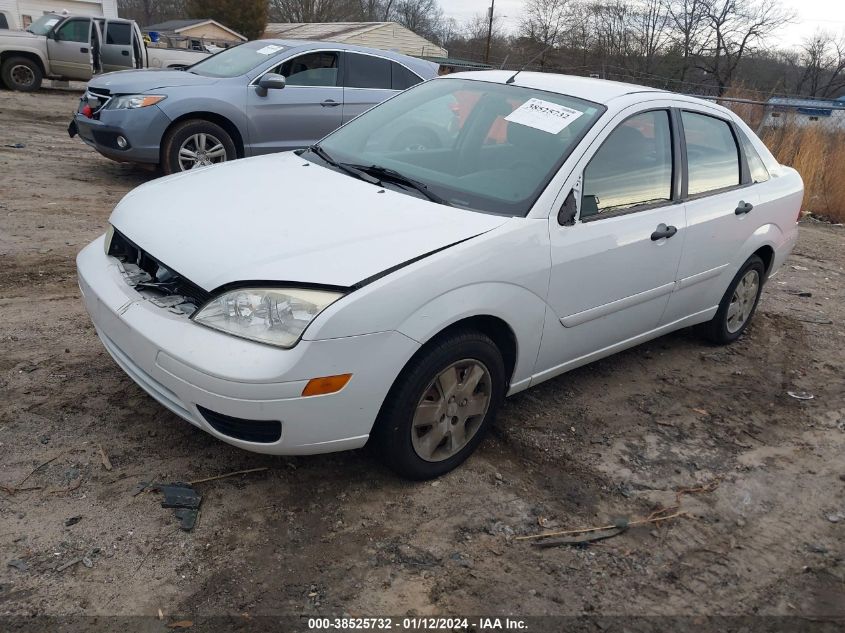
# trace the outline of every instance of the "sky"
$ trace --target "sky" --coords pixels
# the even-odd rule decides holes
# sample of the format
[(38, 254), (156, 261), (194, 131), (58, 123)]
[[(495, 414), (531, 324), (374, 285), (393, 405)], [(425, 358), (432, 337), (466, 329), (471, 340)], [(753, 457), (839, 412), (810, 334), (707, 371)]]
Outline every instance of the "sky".
[[(797, 46), (806, 37), (812, 35), (814, 31), (820, 28), (845, 35), (845, 0), (781, 0), (784, 7), (791, 9), (797, 14), (796, 22), (786, 27), (778, 37), (778, 45), (787, 46)], [(491, 0), (439, 0), (446, 15), (462, 23), (478, 13), (486, 15)], [(518, 26), (524, 0), (495, 0), (495, 12), (507, 30), (514, 31)]]

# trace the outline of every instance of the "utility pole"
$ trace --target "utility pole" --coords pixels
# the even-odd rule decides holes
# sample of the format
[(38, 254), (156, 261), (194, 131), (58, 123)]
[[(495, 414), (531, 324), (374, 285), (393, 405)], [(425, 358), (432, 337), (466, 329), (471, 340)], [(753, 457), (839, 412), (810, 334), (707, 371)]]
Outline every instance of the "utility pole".
[(489, 23), (488, 24), (488, 30), (486, 46), (485, 59), (485, 63), (489, 64), (490, 51), (492, 35), (494, 8), (495, 0), (491, 0), (491, 4), (488, 10)]

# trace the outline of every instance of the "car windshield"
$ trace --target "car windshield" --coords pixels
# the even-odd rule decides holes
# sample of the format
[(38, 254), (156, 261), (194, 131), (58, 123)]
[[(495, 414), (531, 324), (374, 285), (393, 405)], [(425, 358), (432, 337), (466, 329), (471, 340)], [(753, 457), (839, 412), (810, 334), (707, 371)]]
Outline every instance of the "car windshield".
[(195, 74), (217, 78), (231, 78), (240, 76), (252, 70), (279, 53), (286, 50), (285, 46), (269, 43), (265, 41), (256, 41), (243, 44), (220, 52), (189, 67), (188, 71)]
[(53, 14), (45, 14), (30, 24), (26, 30), (37, 35), (45, 35), (59, 22), (61, 18)]
[(388, 169), (424, 185), (426, 191), (450, 205), (499, 214), (524, 216), (575, 146), (604, 111), (603, 106), (582, 99), (518, 86), (455, 78), (443, 78), (424, 83), (403, 93), (362, 115), (323, 140), (319, 145), (332, 160), (366, 169), (376, 177)]

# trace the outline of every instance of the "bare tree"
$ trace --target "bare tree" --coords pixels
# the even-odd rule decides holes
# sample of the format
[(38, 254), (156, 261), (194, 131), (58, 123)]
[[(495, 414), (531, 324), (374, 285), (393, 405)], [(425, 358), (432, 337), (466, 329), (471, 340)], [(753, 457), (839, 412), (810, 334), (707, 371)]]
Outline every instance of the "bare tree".
[(752, 52), (777, 30), (792, 20), (794, 15), (782, 8), (778, 0), (706, 0), (707, 27), (711, 32), (708, 46), (703, 57), (698, 66), (710, 75), (716, 83), (719, 96), (723, 95), (734, 77), (738, 66), (744, 56)]
[(300, 23), (311, 22), (332, 22), (354, 20), (359, 18), (361, 6), (360, 0), (270, 0), (269, 9), (271, 21)]
[(709, 7), (707, 0), (664, 0), (670, 28), (670, 36), (681, 54), (680, 77), (681, 82), (685, 80), (690, 69), (694, 67), (696, 61), (700, 56), (707, 43), (708, 31), (708, 22), (707, 11)]
[(540, 60), (540, 65), (543, 66), (545, 62), (545, 50), (559, 45), (570, 10), (570, 0), (527, 0), (524, 12), (520, 20), (519, 31), (520, 36), (540, 45), (544, 51)]
[(185, 16), (185, 0), (118, 0), (119, 15), (128, 19), (132, 19), (145, 26)]
[(632, 52), (638, 61), (638, 72), (651, 74), (654, 70), (658, 55), (663, 53), (669, 38), (668, 30), (669, 16), (664, 4), (663, 0), (640, 0), (631, 15), (633, 38), (633, 48)]
[(799, 81), (798, 89), (814, 97), (831, 97), (845, 87), (845, 35), (835, 38), (830, 32), (819, 31), (803, 41), (801, 48), (800, 59), (804, 66), (804, 70)]

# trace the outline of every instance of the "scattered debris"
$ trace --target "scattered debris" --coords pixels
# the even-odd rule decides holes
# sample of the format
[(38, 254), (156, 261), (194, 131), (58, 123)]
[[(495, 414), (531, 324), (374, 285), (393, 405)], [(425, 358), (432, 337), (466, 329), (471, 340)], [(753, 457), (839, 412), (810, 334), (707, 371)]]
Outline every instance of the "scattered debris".
[(787, 394), (791, 397), (795, 399), (802, 400), (810, 400), (814, 399), (814, 395), (808, 392), (804, 391), (787, 391)]
[(265, 471), (269, 469), (268, 467), (261, 467), (257, 468), (236, 471), (224, 474), (191, 481), (188, 482), (189, 485), (193, 485), (227, 478), (239, 475)]
[(175, 629), (184, 629), (193, 627), (193, 622), (190, 620), (182, 620), (174, 622), (168, 624), (166, 628)]
[(19, 571), (24, 572), (28, 570), (29, 566), (26, 562), (18, 559), (13, 559), (8, 561), (7, 565), (16, 569)]
[(563, 545), (582, 545), (614, 537), (624, 533), (628, 528), (628, 522), (624, 518), (615, 522), (615, 527), (608, 530), (589, 532), (577, 536), (553, 539), (549, 538), (534, 542), (533, 546), (542, 548), (555, 547)]
[(812, 292), (804, 291), (796, 291), (790, 290), (789, 289), (788, 294), (804, 298), (808, 298), (812, 297)]
[(67, 519), (66, 519), (64, 523), (65, 527), (69, 527), (74, 525), (78, 523), (82, 518), (81, 514), (80, 516), (74, 516)]
[(192, 488), (190, 483), (177, 483), (170, 484), (157, 484), (151, 488), (162, 492), (164, 499), (161, 503), (162, 508), (172, 508), (176, 510), (174, 514), (179, 521), (181, 529), (188, 531), (193, 530), (198, 517), (202, 496)]
[(139, 482), (135, 489), (131, 493), (133, 497), (135, 497), (149, 489), (150, 485), (148, 482)]
[[(35, 473), (45, 466), (51, 463), (66, 453), (66, 451), (61, 451), (53, 457), (43, 462), (35, 468), (16, 485), (10, 486), (0, 486), (5, 491), (9, 494), (13, 495), (17, 492), (25, 490), (26, 489), (22, 488), (23, 484)], [(32, 488), (27, 488), (26, 490), (30, 490), (39, 488), (41, 487), (36, 487)]]
[(826, 519), (832, 523), (838, 523), (841, 521), (845, 520), (845, 512), (840, 512), (838, 513), (832, 513), (827, 515)]
[(92, 557), (100, 552), (100, 548), (94, 548), (84, 555), (76, 557), (70, 560), (56, 568), (56, 572), (61, 572), (82, 562), (87, 569), (93, 567), (93, 562)]
[(22, 149), (26, 147), (27, 146), (23, 143), (16, 143), (12, 144), (5, 144), (4, 147), (16, 149)]
[(572, 539), (561, 539), (548, 546), (561, 545), (578, 545), (619, 535), (626, 531), (629, 527), (648, 524), (655, 524), (685, 515), (680, 509), (682, 497), (687, 494), (695, 494), (715, 491), (722, 479), (718, 477), (696, 488), (686, 488), (676, 491), (676, 503), (672, 506), (660, 508), (651, 513), (648, 517), (632, 520), (624, 519), (617, 519), (613, 524), (601, 526), (515, 537), (515, 540), (527, 540), (544, 539), (554, 537), (590, 534), (598, 532), (605, 533), (598, 538)]
[(65, 563), (56, 568), (56, 572), (61, 572), (68, 568), (73, 566), (81, 562), (82, 562), (83, 557), (76, 557)]
[(112, 465), (108, 456), (103, 448), (101, 444), (98, 444), (99, 452), (100, 452), (101, 460), (103, 467), (108, 471), (112, 471)]
[(701, 415), (708, 416), (710, 415), (708, 411), (704, 409), (700, 408), (693, 408), (692, 411), (693, 411), (700, 414)]
[(158, 618), (160, 621), (164, 619), (164, 615), (162, 609), (160, 608), (158, 608)]

